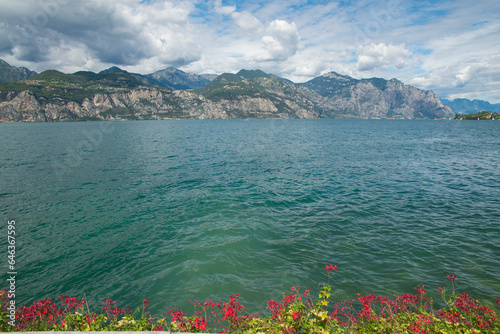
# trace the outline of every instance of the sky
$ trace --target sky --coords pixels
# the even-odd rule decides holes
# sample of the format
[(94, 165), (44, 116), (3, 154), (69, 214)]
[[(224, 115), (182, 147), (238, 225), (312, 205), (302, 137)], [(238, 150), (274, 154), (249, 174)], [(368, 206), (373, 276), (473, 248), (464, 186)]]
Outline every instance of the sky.
[(409, 1), (404, 0), (356, 1), (259, 0), (177, 0), (26, 0), (20, 1), (0, 0), (0, 58), (14, 66), (23, 66), (38, 72), (53, 69), (68, 73), (84, 70), (98, 72), (112, 66), (117, 66), (130, 72), (146, 74), (174, 66), (186, 72), (220, 74), (226, 72), (235, 73), (241, 69), (259, 69), (297, 82), (303, 82), (332, 71), (357, 78), (381, 77), (387, 79), (396, 78), (406, 84), (433, 91), (441, 98), (462, 98), (488, 100), (492, 103), (500, 103), (500, 0)]

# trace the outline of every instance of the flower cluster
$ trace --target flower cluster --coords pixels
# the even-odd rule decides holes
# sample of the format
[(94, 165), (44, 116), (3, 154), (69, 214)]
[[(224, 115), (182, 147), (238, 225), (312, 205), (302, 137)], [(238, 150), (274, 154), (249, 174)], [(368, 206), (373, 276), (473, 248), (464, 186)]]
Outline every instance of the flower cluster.
[[(59, 295), (55, 303), (50, 299), (42, 299), (29, 306), (24, 305), (16, 310), (15, 319), (15, 326), (10, 325), (7, 320), (7, 310), (6, 306), (9, 302), (6, 290), (1, 290), (0, 295), (0, 331), (4, 332), (15, 331), (91, 331), (118, 330), (154, 330), (155, 326), (152, 326), (152, 319), (145, 317), (144, 308), (140, 319), (136, 321), (130, 309), (121, 309), (117, 306), (115, 301), (104, 299), (102, 309), (100, 314), (88, 311), (88, 306), (86, 300), (81, 300), (65, 295)], [(87, 305), (87, 311), (84, 310)], [(121, 316), (123, 318), (118, 321)]]
[(28, 331), (35, 330), (44, 331), (54, 326), (56, 322), (63, 314), (63, 309), (59, 307), (49, 299), (41, 299), (28, 307), (24, 305), (16, 315), (16, 322), (18, 323), (17, 330), (20, 331)]
[(109, 299), (103, 299), (102, 313), (106, 315), (109, 319), (110, 318), (114, 320), (118, 319), (119, 317), (126, 313), (130, 313), (130, 309), (123, 310), (115, 305), (118, 303)]
[[(492, 308), (474, 299), (467, 293), (455, 294), (456, 275), (451, 274), (447, 276), (453, 288), (450, 298), (442, 285), (438, 290), (444, 300), (446, 307), (435, 311), (423, 285), (418, 285), (414, 294), (408, 293), (391, 297), (372, 295), (358, 295), (356, 300), (331, 303), (332, 288), (330, 284), (322, 285), (315, 303), (311, 297), (312, 291), (308, 289), (301, 293), (299, 286), (292, 286), (289, 294), (283, 293), (281, 299), (271, 300), (266, 304), (269, 315), (264, 317), (258, 313), (254, 315), (247, 312), (241, 303), (238, 294), (232, 295), (228, 301), (221, 302), (203, 301), (192, 301), (195, 312), (191, 315), (174, 306), (162, 317), (155, 319), (146, 311), (150, 304), (148, 300), (143, 300), (142, 306), (134, 312), (126, 308), (121, 310), (115, 301), (104, 299), (101, 313), (91, 312), (85, 298), (81, 300), (61, 294), (54, 303), (49, 299), (42, 299), (30, 305), (16, 309), (16, 327), (8, 324), (8, 295), (6, 290), (0, 291), (0, 332), (17, 331), (168, 331), (198, 333), (206, 332), (267, 333), (407, 333), (427, 334), (434, 333), (500, 333), (500, 317)], [(330, 264), (325, 267), (329, 280), (332, 271), (337, 270), (337, 266)], [(500, 304), (500, 298), (495, 303)]]
[(338, 270), (337, 266), (336, 265), (334, 266), (333, 267), (331, 263), (330, 265), (326, 265), (326, 268), (325, 268), (328, 273), (329, 273), (334, 270)]

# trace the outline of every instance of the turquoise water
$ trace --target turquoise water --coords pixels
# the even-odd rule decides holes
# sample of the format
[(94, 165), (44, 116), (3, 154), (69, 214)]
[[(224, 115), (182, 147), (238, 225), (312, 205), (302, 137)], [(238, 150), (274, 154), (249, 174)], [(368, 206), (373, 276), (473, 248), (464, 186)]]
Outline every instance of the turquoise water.
[[(163, 314), (173, 305), (190, 306), (188, 299), (228, 300), (230, 295), (237, 292), (249, 311), (264, 310), (268, 300), (278, 298), (293, 285), (314, 289), (326, 279), (325, 264), (335, 263), (339, 269), (333, 276), (334, 296), (337, 300), (355, 299), (357, 292), (387, 295), (411, 293), (417, 284), (424, 284), (430, 295), (447, 282), (446, 274), (458, 274), (457, 287), (491, 303), (500, 297), (500, 122), (358, 120), (195, 120), (172, 121), (0, 124), (0, 211), (2, 219), (0, 249), (7, 250), (7, 220), (16, 220), (17, 232), (16, 267), (18, 274), (16, 284), (18, 305), (62, 293), (87, 298), (91, 304), (99, 306), (102, 298), (116, 299), (121, 307), (138, 308), (144, 299), (150, 300), (153, 314)], [(0, 270), (7, 272), (7, 254), (5, 250)]]

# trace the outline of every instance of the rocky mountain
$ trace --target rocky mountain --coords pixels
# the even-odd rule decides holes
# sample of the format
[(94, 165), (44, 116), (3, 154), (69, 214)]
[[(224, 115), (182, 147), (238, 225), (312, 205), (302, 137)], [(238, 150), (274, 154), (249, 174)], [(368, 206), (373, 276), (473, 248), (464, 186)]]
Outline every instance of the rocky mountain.
[[(81, 72), (66, 74), (56, 71), (47, 71), (25, 80), (0, 84), (0, 120), (15, 122), (89, 120), (144, 119), (175, 119), (238, 118), (419, 118), (451, 117), (455, 115), (432, 92), (420, 90), (394, 79), (388, 81), (383, 79), (355, 79), (332, 72), (302, 84), (296, 84), (288, 80), (257, 70), (242, 70), (236, 74), (224, 73), (200, 88), (192, 90), (171, 90), (149, 82), (144, 77), (114, 68), (99, 73)], [(159, 79), (166, 75), (180, 73), (171, 70), (157, 74)]]
[(271, 75), (259, 70), (242, 70), (235, 74), (226, 73), (219, 76), (201, 89), (193, 90), (208, 100), (225, 107), (232, 118), (315, 118), (320, 117), (323, 110), (323, 98), (313, 91), (284, 79)]
[(171, 67), (166, 69), (165, 69), (145, 76), (150, 84), (157, 85), (171, 89), (176, 90), (193, 89), (202, 87), (212, 81), (202, 76), (191, 73), (187, 73), (175, 68)]
[[(151, 74), (145, 75), (130, 73), (138, 79), (146, 83), (163, 87), (173, 90), (183, 90), (199, 88), (207, 84), (212, 80), (207, 77), (191, 73), (187, 73), (175, 68), (171, 67), (170, 68), (164, 69)], [(110, 68), (99, 72), (99, 74), (105, 74), (113, 72), (127, 72), (117, 67), (114, 66)]]
[(396, 79), (387, 80), (379, 78), (363, 79), (357, 79), (331, 72), (306, 82), (302, 85), (328, 99), (332, 107), (321, 116), (332, 117), (339, 113), (364, 118), (402, 118), (407, 119), (430, 118), (448, 118), (455, 116), (450, 108), (444, 105), (432, 91), (425, 91), (404, 84)]
[(0, 83), (22, 80), (27, 79), (37, 74), (37, 73), (30, 70), (24, 67), (19, 67), (12, 66), (0, 59)]
[[(79, 72), (72, 74), (66, 74), (56, 71), (46, 71), (27, 80), (12, 82), (0, 85), (0, 120), (12, 122), (40, 122), (94, 120), (179, 119), (239, 118), (238, 109), (231, 104), (217, 103), (207, 99), (201, 94), (186, 90), (178, 90), (174, 91), (145, 83), (134, 75), (123, 71), (113, 70), (98, 74), (91, 72)], [(243, 108), (266, 108), (272, 111), (278, 110), (270, 105), (266, 105), (265, 101), (259, 105), (247, 100)]]
[(205, 74), (201, 74), (200, 76), (208, 80), (209, 82), (214, 80), (219, 75), (206, 73)]
[(447, 105), (457, 114), (474, 114), (484, 110), (492, 112), (500, 112), (500, 104), (491, 104), (490, 102), (476, 99), (472, 100), (460, 98), (459, 99), (449, 100), (445, 99), (441, 99), (443, 104)]
[[(101, 71), (98, 74), (102, 75), (114, 72), (128, 72), (119, 68), (115, 66), (113, 66), (109, 68)], [(142, 76), (139, 74), (132, 74), (136, 76)]]
[(212, 110), (209, 105), (204, 111), (199, 95), (186, 91), (174, 91), (145, 83), (134, 75), (126, 72), (115, 70), (97, 74), (92, 72), (79, 72), (72, 74), (66, 74), (56, 71), (46, 71), (27, 80), (5, 83), (0, 86), (0, 121), (25, 122), (96, 120), (143, 119), (205, 118), (223, 118), (223, 115), (218, 115), (216, 110)]

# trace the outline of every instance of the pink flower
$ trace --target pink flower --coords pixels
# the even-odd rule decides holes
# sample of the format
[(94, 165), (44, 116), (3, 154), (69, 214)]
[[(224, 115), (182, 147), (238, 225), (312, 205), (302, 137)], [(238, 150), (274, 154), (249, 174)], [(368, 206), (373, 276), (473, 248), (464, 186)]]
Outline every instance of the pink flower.
[(207, 328), (207, 323), (204, 317), (196, 317), (195, 322), (195, 327), (200, 330), (206, 330)]
[(423, 284), (421, 287), (421, 285), (417, 285), (417, 287), (415, 288), (418, 292), (419, 294), (423, 296), (424, 295), (426, 294)]
[(295, 321), (299, 320), (301, 318), (302, 314), (301, 312), (293, 312), (292, 315), (292, 317), (294, 320)]
[(450, 275), (447, 275), (447, 279), (448, 279), (453, 283), (456, 279), (457, 276), (452, 274), (448, 274)]
[(327, 264), (325, 268), (329, 274), (332, 270), (338, 270), (337, 266), (335, 265), (334, 267), (331, 263), (329, 266)]

